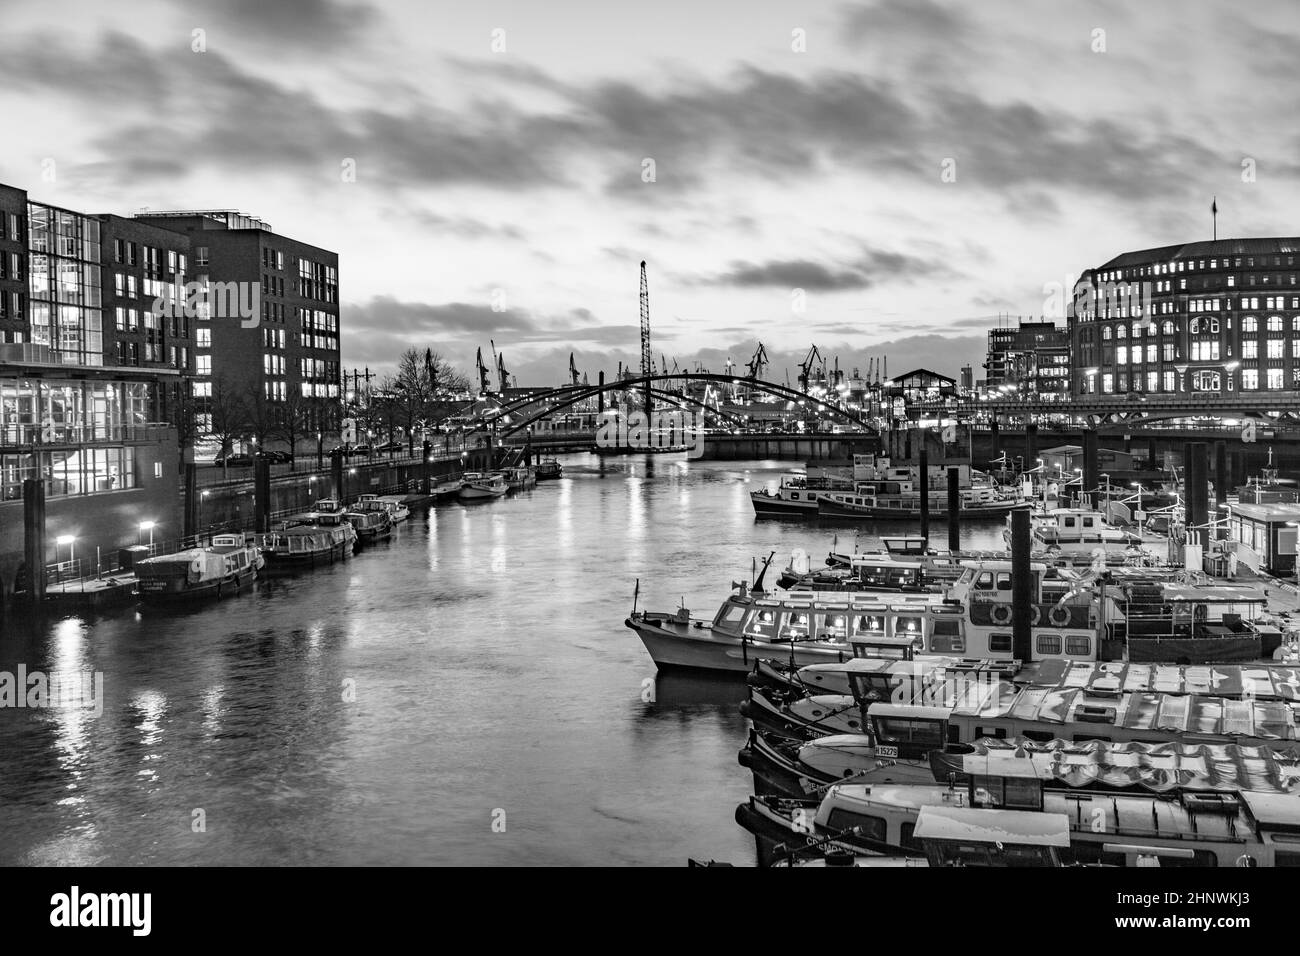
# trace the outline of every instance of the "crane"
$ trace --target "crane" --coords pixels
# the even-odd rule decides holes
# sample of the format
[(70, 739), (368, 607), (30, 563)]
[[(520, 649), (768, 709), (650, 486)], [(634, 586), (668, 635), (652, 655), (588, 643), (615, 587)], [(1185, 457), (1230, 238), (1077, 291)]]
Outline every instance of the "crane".
[(501, 394), (509, 389), (509, 375), (504, 360), (504, 352), (498, 354), (495, 348), (494, 341), (490, 340), (492, 346), (495, 365), (499, 381)]
[(569, 372), (571, 380), (571, 384), (576, 387), (579, 383), (579, 374), (575, 362), (574, 353), (570, 353)]
[(747, 364), (748, 370), (748, 377), (751, 379), (757, 379), (761, 377), (765, 366), (768, 364), (768, 357), (763, 343), (759, 342), (757, 349), (754, 355)]
[[(650, 322), (648, 284), (646, 262), (642, 260), (640, 266), (640, 330), (641, 352), (641, 376), (648, 376), (652, 374), (652, 362), (650, 340)], [(645, 381), (644, 406), (645, 412), (648, 418), (652, 411), (651, 382)]]
[(490, 389), (489, 378), (489, 371), (484, 362), (482, 354), (481, 347), (478, 347), (476, 355), (476, 361), (480, 383), (480, 393), (484, 394), (488, 393)]
[(801, 370), (798, 380), (800, 387), (803, 392), (807, 393), (809, 389), (811, 371), (813, 367), (819, 360), (824, 362), (817, 346), (813, 344), (810, 349), (808, 354), (804, 361), (799, 366)]

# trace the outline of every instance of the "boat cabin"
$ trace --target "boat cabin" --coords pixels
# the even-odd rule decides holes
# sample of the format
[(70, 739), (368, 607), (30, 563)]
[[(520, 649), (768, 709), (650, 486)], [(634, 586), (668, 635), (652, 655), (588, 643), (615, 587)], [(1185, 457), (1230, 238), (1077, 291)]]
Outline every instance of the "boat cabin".
[(927, 806), (921, 808), (912, 837), (922, 844), (930, 867), (1062, 867), (1062, 854), (1069, 849), (1069, 819), (1062, 814), (1008, 810), (985, 810), (948, 806)]

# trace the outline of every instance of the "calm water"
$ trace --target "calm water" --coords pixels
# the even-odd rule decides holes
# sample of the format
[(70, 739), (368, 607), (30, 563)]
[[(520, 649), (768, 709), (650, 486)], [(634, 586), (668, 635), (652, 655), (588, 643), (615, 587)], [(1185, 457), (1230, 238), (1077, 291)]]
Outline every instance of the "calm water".
[[(751, 792), (750, 775), (735, 762), (747, 728), (736, 710), (744, 683), (664, 677), (646, 689), (656, 670), (635, 634), (623, 625), (639, 576), (642, 606), (671, 610), (682, 598), (699, 615), (712, 616), (732, 579), (749, 579), (751, 559), (776, 549), (778, 567), (800, 546), (821, 562), (836, 526), (755, 518), (746, 493), (780, 476), (782, 463), (704, 463), (658, 457), (600, 460), (582, 455), (565, 458), (566, 478), (503, 500), (415, 512), (395, 537), (330, 568), (265, 582), (235, 599), (184, 610), (126, 609), (95, 619), (66, 618), (34, 626), (9, 624), (0, 640), (0, 670), (102, 671), (103, 711), (0, 709), (0, 864), (632, 864), (683, 865), (689, 855), (752, 863), (752, 841), (733, 821), (734, 806)], [(997, 547), (1001, 528), (995, 523), (968, 532), (968, 547)]]

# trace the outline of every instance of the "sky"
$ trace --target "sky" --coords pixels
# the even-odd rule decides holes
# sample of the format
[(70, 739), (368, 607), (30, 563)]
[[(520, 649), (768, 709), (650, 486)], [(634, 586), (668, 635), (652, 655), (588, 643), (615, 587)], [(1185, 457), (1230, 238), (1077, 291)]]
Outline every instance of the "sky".
[(1292, 235), (1300, 188), (1300, 130), (1293, 124), (1300, 28), (1292, 2), (1063, 2), (899, 0), (859, 3), (722, 0), (648, 3), (397, 0), (139, 0), (128, 5), (85, 0), (4, 0), (0, 47), (0, 181), (28, 189), (34, 199), (88, 212), (231, 207), (267, 220), (276, 231), (339, 252), (343, 364), (390, 370), (405, 347), (434, 348), (467, 371), (493, 340), (520, 385), (563, 382), (571, 355), (588, 375), (639, 362), (639, 262), (648, 261), (653, 352), (681, 368), (743, 366), (761, 340), (772, 360), (768, 378), (793, 377), (812, 344), (847, 371), (885, 359), (892, 375), (920, 366), (950, 374), (983, 363), (987, 330), (1005, 317), (1062, 317), (1064, 292), (1081, 272), (1125, 251), (1210, 238), (1210, 199), (1217, 196), (1220, 237)]

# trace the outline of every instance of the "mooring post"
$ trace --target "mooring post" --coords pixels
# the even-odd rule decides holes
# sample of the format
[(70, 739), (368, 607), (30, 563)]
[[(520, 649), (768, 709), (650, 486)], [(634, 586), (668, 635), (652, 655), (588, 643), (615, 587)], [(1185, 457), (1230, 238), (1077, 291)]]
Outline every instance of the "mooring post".
[(1016, 659), (1027, 664), (1032, 658), (1032, 630), (1031, 619), (1033, 600), (1033, 586), (1030, 561), (1031, 548), (1030, 511), (1029, 507), (1018, 507), (1012, 513), (1011, 542), (1012, 607), (1013, 652)]
[(960, 498), (959, 477), (960, 471), (958, 467), (950, 466), (948, 470), (947, 502), (948, 516), (948, 547), (950, 552), (955, 553), (960, 550)]
[(33, 609), (40, 607), (46, 595), (46, 580), (44, 566), (46, 551), (46, 524), (45, 485), (43, 479), (23, 479), (24, 520), (24, 557), (27, 570), (27, 593)]
[(920, 503), (920, 534), (928, 548), (930, 515), (929, 498), (930, 493), (928, 451), (925, 433), (924, 429), (917, 429), (919, 468)]

